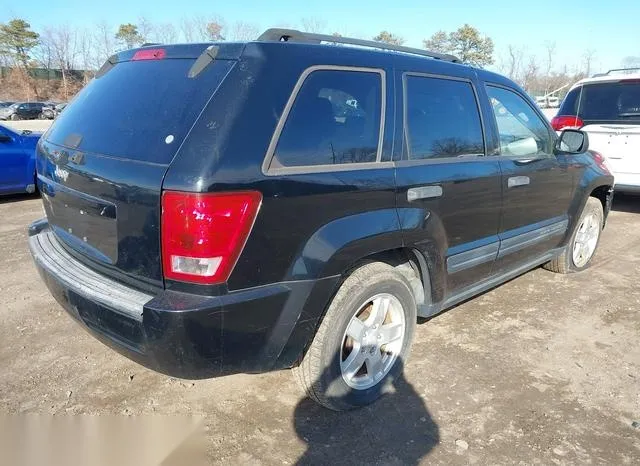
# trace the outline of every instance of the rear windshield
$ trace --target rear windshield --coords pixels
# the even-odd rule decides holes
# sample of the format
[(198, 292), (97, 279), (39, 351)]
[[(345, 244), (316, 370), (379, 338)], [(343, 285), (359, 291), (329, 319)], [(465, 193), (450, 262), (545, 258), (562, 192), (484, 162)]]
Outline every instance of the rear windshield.
[(188, 78), (188, 72), (195, 59), (166, 59), (123, 62), (117, 64), (104, 75), (90, 82), (65, 109), (60, 115), (46, 137), (52, 143), (67, 146), (71, 140), (78, 150), (140, 161), (168, 164), (201, 111), (234, 62), (226, 60), (216, 60), (195, 78)]
[(578, 116), (584, 120), (608, 122), (608, 121), (636, 123), (640, 122), (640, 81), (622, 82), (607, 83), (587, 84), (582, 87), (581, 97), (578, 104)]

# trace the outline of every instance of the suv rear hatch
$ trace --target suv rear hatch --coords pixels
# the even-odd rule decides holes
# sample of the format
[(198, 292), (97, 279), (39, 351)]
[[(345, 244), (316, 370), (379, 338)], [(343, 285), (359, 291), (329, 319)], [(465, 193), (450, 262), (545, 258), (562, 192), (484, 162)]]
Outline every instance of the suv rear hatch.
[(38, 182), (49, 224), (63, 247), (78, 259), (107, 274), (144, 289), (157, 288), (163, 286), (160, 252), (160, 207), (162, 182), (169, 165), (201, 113), (242, 52), (242, 44), (224, 44), (207, 50), (207, 44), (147, 48), (125, 52), (110, 58), (97, 75), (74, 99), (40, 141), (37, 152)]
[[(640, 184), (640, 79), (621, 79), (619, 80), (584, 84), (581, 88), (576, 88), (574, 96), (568, 95), (559, 114), (565, 115), (577, 115), (582, 121), (582, 129), (589, 134), (590, 148), (603, 154), (610, 164), (612, 170), (615, 175), (617, 184)], [(574, 109), (566, 108), (572, 105)]]

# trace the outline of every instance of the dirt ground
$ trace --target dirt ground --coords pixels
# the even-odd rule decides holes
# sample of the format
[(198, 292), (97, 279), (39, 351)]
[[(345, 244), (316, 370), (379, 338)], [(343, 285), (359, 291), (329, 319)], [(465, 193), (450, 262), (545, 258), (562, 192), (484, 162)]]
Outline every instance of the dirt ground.
[(640, 429), (632, 424), (640, 419), (640, 198), (618, 197), (592, 268), (584, 273), (562, 277), (539, 268), (419, 325), (411, 358), (405, 365), (405, 379), (397, 384), (397, 390), (369, 408), (342, 414), (330, 412), (303, 398), (288, 371), (259, 375), (240, 375), (194, 382), (174, 379), (150, 371), (122, 357), (88, 335), (61, 310), (38, 277), (27, 250), (26, 224), (42, 216), (41, 202), (35, 197), (0, 198), (0, 368), (0, 405), (2, 413), (145, 415), (149, 413), (203, 415), (206, 432), (206, 452), (210, 463), (254, 465), (313, 464), (640, 464)]

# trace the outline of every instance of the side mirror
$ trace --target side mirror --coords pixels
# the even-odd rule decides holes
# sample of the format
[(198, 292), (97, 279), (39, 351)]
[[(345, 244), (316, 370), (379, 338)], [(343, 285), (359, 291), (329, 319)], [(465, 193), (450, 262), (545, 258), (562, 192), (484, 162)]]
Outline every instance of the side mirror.
[(560, 135), (560, 136), (556, 142), (555, 148), (556, 152), (565, 153), (571, 153), (576, 154), (586, 152), (589, 147), (589, 143), (588, 134), (580, 130), (566, 129)]
[(9, 136), (4, 134), (0, 134), (0, 143), (5, 143), (13, 141), (11, 140), (13, 139)]

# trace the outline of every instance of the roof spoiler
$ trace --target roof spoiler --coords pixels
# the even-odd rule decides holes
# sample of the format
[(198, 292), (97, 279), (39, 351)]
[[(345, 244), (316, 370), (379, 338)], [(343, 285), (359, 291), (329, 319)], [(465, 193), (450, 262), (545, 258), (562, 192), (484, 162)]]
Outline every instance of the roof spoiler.
[(461, 63), (461, 60), (453, 55), (441, 53), (382, 42), (352, 38), (322, 34), (309, 33), (291, 29), (272, 28), (267, 30), (257, 38), (258, 41), (292, 42), (318, 44), (325, 42), (340, 44), (344, 44), (388, 50), (423, 56), (435, 59), (456, 63)]

